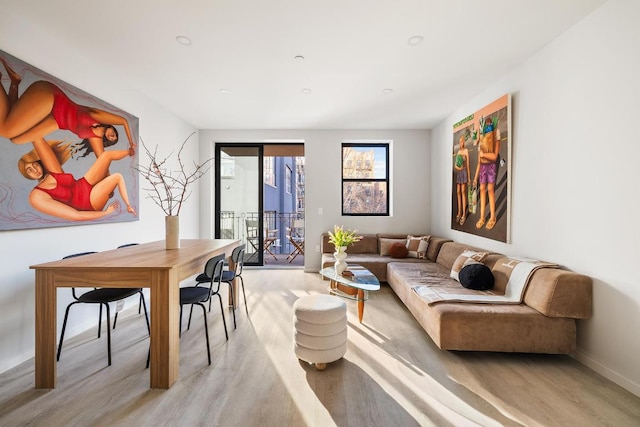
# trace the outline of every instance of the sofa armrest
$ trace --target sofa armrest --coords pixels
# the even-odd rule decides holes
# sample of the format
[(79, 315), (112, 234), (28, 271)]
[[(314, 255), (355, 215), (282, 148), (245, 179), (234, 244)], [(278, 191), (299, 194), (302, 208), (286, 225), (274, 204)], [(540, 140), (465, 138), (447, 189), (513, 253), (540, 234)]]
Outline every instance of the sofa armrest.
[(524, 303), (549, 317), (565, 317), (579, 319), (589, 319), (592, 314), (592, 281), (590, 277), (561, 269), (549, 268), (543, 268), (534, 272), (525, 294)]

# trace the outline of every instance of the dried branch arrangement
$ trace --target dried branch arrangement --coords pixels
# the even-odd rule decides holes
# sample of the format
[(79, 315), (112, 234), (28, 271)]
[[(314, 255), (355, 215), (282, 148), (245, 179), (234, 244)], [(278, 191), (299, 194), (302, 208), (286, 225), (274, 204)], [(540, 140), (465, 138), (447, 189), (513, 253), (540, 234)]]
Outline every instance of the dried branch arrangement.
[(167, 216), (179, 215), (183, 202), (189, 198), (192, 192), (188, 190), (189, 185), (201, 178), (212, 166), (213, 157), (200, 164), (193, 162), (193, 171), (187, 172), (181, 156), (184, 148), (189, 138), (195, 133), (192, 133), (185, 139), (177, 153), (177, 158), (179, 170), (173, 170), (168, 167), (167, 163), (175, 151), (173, 151), (165, 158), (159, 159), (157, 153), (158, 145), (152, 153), (141, 139), (142, 145), (149, 159), (148, 165), (144, 165), (140, 164), (137, 169), (141, 176), (151, 184), (151, 188), (143, 188), (149, 193), (148, 197), (162, 209)]

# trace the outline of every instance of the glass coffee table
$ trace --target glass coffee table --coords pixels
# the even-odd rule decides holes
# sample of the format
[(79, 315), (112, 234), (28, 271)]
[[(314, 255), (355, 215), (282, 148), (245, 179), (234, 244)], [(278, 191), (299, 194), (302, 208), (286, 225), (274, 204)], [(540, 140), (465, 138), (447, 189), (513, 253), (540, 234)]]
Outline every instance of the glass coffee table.
[[(332, 294), (358, 301), (358, 317), (361, 324), (362, 322), (364, 307), (364, 303), (368, 298), (368, 291), (376, 291), (380, 289), (380, 283), (376, 276), (364, 267), (356, 264), (349, 264), (347, 270), (342, 274), (337, 274), (333, 266), (327, 267), (321, 270), (320, 273), (323, 277), (330, 279), (330, 286), (328, 290)], [(351, 276), (347, 272), (352, 274)]]

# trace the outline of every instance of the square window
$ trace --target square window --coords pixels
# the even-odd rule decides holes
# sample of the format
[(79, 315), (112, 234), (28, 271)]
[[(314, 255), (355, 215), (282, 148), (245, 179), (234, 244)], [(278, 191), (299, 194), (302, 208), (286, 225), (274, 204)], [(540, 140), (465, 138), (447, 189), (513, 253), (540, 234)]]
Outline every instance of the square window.
[(389, 216), (389, 143), (342, 143), (342, 215)]

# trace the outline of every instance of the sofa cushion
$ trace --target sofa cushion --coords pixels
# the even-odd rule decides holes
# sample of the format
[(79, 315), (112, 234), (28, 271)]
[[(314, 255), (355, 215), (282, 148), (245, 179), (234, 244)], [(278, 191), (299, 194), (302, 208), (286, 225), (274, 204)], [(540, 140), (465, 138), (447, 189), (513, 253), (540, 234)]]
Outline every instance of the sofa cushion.
[(482, 262), (488, 255), (488, 252), (479, 252), (468, 249), (464, 251), (457, 257), (452, 266), (450, 276), (455, 280), (459, 281), (459, 273), (462, 268), (464, 264), (468, 259), (472, 259), (478, 262)]
[[(468, 245), (450, 241), (443, 243), (437, 255), (436, 262), (451, 271), (451, 269), (458, 256), (466, 250), (470, 250), (480, 252), (486, 251), (486, 250)], [(491, 264), (485, 260), (483, 263), (491, 268), (493, 264)], [(490, 258), (491, 256), (487, 257)]]
[(451, 240), (435, 236), (431, 236), (429, 240), (428, 248), (426, 254), (426, 258), (431, 261), (436, 262), (439, 252), (444, 243), (451, 242)]
[[(348, 246), (347, 253), (358, 254), (370, 253), (377, 254), (378, 250), (377, 236), (374, 234), (363, 234), (361, 240)], [(335, 253), (335, 248), (333, 244), (329, 242), (330, 237), (327, 233), (323, 233), (321, 241), (321, 253)]]
[(399, 243), (403, 245), (405, 245), (406, 241), (406, 238), (400, 239), (385, 238), (381, 238), (379, 239), (380, 243), (380, 255), (383, 256), (390, 256), (390, 249), (394, 244)]
[(390, 256), (395, 259), (406, 258), (409, 252), (405, 244), (401, 243), (395, 243), (393, 244), (392, 244), (389, 250), (389, 256)]
[(378, 244), (376, 235), (367, 235), (365, 234), (361, 240), (349, 246), (347, 250), (348, 253), (358, 254), (362, 254), (369, 253), (377, 254)]
[(407, 235), (406, 246), (408, 250), (408, 256), (414, 258), (426, 259), (426, 254), (430, 238), (430, 235), (421, 236), (415, 237), (417, 236)]
[(494, 278), (491, 269), (483, 264), (470, 258), (465, 264), (467, 264), (459, 271), (459, 280), (461, 285), (466, 288), (477, 290), (487, 290), (493, 288), (494, 284)]

